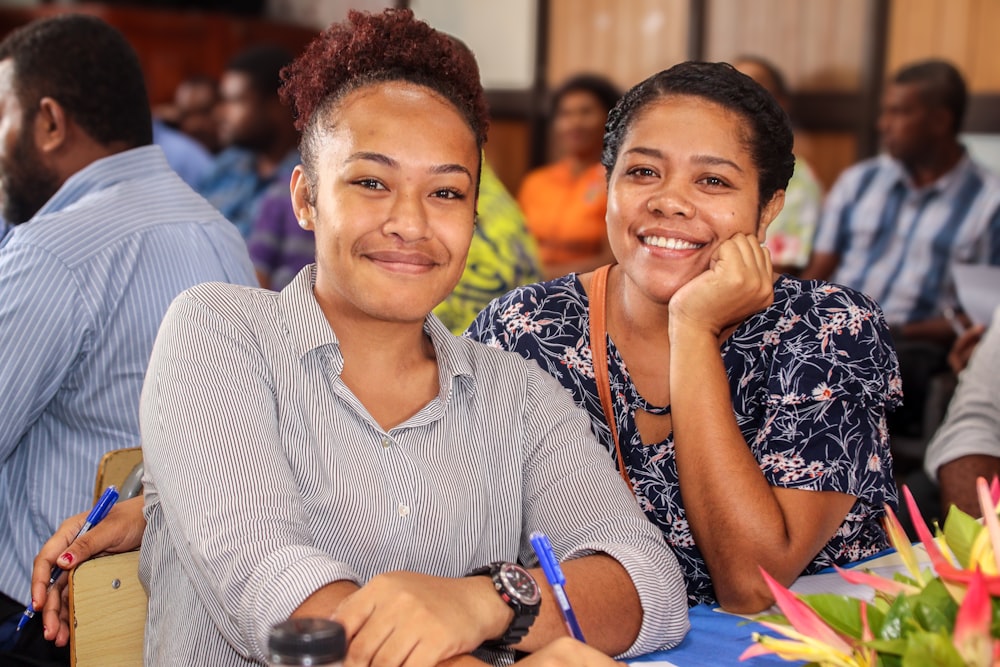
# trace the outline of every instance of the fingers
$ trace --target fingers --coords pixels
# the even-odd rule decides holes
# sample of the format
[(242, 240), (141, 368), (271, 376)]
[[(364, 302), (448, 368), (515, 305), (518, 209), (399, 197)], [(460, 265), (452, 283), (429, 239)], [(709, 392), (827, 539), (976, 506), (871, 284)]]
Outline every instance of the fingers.
[(620, 665), (609, 657), (592, 648), (573, 639), (564, 637), (555, 640), (544, 648), (518, 663), (533, 667), (614, 667)]
[(33, 562), (31, 583), (32, 605), (36, 610), (51, 609), (50, 619), (60, 611), (59, 594), (52, 594), (65, 588), (65, 576), (53, 588), (53, 592), (48, 591), (49, 581), (54, 566), (68, 571), (92, 557), (105, 553), (119, 553), (139, 548), (145, 523), (142, 513), (143, 497), (136, 497), (115, 505), (104, 520), (82, 536), (77, 536), (86, 519), (87, 512), (80, 513), (64, 521), (49, 540), (42, 546)]
[(985, 331), (985, 326), (981, 325), (977, 325), (968, 329), (956, 340), (951, 349), (948, 356), (948, 362), (954, 373), (958, 374), (966, 367), (971, 356), (983, 335)]
[(66, 566), (59, 559), (66, 549), (70, 545), (86, 519), (86, 513), (82, 513), (69, 518), (63, 522), (52, 537), (43, 545), (33, 562), (31, 590), (33, 608), (38, 609), (44, 608), (48, 600), (47, 590), (49, 581), (53, 568), (57, 565), (66, 570)]
[[(348, 653), (344, 663), (345, 667), (432, 667), (449, 657), (468, 652), (477, 642), (462, 643), (456, 636), (457, 622), (433, 604), (428, 605), (428, 600), (434, 597), (434, 591), (420, 587), (412, 588), (413, 582), (391, 574), (378, 576), (360, 590), (344, 599), (332, 617), (343, 625), (348, 639)], [(432, 578), (426, 577), (412, 577), (416, 580)]]

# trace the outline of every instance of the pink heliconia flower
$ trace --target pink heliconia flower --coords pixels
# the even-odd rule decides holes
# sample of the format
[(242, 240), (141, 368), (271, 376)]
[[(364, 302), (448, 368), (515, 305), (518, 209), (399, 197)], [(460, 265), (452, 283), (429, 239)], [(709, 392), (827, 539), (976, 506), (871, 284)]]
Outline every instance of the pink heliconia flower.
[[(960, 569), (954, 565), (951, 561), (941, 550), (937, 542), (931, 534), (908, 488), (903, 486), (902, 491), (909, 510), (913, 525), (930, 558), (932, 564), (936, 573), (944, 582), (966, 586), (972, 581), (973, 571)], [(991, 596), (1000, 596), (1000, 576), (987, 576), (981, 574), (987, 591)], [(995, 550), (998, 543), (994, 542)]]
[[(885, 527), (890, 542), (896, 550), (913, 579), (921, 586), (927, 584), (927, 579), (920, 566), (917, 556), (905, 531), (892, 508), (886, 505)], [(904, 488), (904, 492), (908, 493), (908, 489)]]
[[(953, 643), (967, 665), (971, 667), (988, 667), (992, 664), (993, 642), (990, 633), (992, 614), (991, 599), (987, 592), (983, 575), (977, 566), (973, 574), (964, 598), (957, 613), (953, 635)], [(986, 487), (985, 480), (981, 480)]]
[(849, 570), (834, 566), (836, 570), (844, 580), (851, 584), (869, 586), (877, 591), (893, 598), (901, 594), (918, 594), (921, 589), (915, 586), (869, 573), (859, 569)]
[(851, 646), (807, 605), (781, 584), (771, 577), (763, 568), (759, 568), (765, 581), (775, 598), (777, 605), (794, 629), (803, 635), (810, 637), (829, 646), (833, 650), (849, 655), (853, 652)]
[(995, 563), (998, 571), (1000, 571), (1000, 521), (997, 516), (995, 503), (992, 499), (992, 490), (984, 478), (980, 477), (977, 480), (977, 491), (985, 525), (989, 532)]

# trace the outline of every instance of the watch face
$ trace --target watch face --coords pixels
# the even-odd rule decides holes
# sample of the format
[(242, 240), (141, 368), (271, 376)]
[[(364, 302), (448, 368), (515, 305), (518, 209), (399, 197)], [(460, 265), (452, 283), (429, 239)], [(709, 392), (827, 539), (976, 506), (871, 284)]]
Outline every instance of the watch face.
[(503, 563), (500, 572), (500, 577), (503, 581), (508, 592), (519, 600), (522, 604), (529, 605), (537, 604), (540, 600), (540, 593), (536, 581), (526, 570), (519, 566), (511, 563)]

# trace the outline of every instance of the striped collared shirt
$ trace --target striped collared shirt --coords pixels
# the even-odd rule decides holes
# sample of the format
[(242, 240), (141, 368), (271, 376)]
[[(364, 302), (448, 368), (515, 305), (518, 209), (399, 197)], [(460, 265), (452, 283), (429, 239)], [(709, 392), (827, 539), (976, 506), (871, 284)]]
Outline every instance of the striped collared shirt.
[(949, 172), (927, 187), (914, 188), (902, 165), (885, 154), (853, 166), (842, 175), (828, 196), (815, 243), (815, 251), (839, 254), (839, 265), (831, 280), (866, 293), (877, 301), (891, 325), (929, 319), (940, 315), (944, 306), (955, 303), (950, 268), (954, 263), (979, 263), (1000, 264), (1000, 179), (966, 156)]
[[(364, 583), (380, 572), (403, 570), (456, 578), (495, 560), (536, 562), (527, 537), (534, 530), (548, 534), (560, 559), (603, 551), (619, 561), (631, 575), (642, 602), (644, 623), (629, 656), (676, 644), (687, 630), (685, 589), (677, 563), (658, 530), (645, 518), (590, 429), (589, 420), (554, 379), (519, 356), (453, 336), (433, 315), (424, 324), (438, 360), (440, 394), (400, 426), (384, 431), (339, 377), (344, 362), (336, 337), (313, 296), (314, 266), (309, 266), (281, 294), (217, 284), (200, 286), (179, 297), (166, 316), (153, 352), (141, 402), (147, 525), (139, 573), (150, 594), (145, 665), (251, 665), (263, 660), (269, 626), (285, 618), (315, 590), (338, 579)], [(491, 656), (499, 665), (510, 656)]]
[(174, 296), (189, 287), (209, 279), (251, 283), (254, 275), (243, 242), (233, 227), (171, 170), (158, 146), (145, 146), (98, 160), (73, 175), (31, 220), (7, 234), (0, 254), (0, 512), (0, 591), (17, 600), (28, 603), (32, 561), (39, 548), (66, 517), (90, 508), (98, 460), (109, 450), (139, 443), (138, 401), (148, 358), (160, 322)]

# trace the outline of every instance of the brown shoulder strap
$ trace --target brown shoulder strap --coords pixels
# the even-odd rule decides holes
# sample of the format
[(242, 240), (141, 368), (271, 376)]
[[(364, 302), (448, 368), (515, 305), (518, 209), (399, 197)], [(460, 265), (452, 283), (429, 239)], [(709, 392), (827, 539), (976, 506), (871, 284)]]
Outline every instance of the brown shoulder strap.
[(611, 394), (607, 356), (607, 342), (606, 306), (607, 278), (611, 265), (604, 265), (593, 272), (590, 288), (589, 300), (590, 344), (592, 355), (593, 368), (603, 411), (613, 439), (620, 474), (632, 492), (635, 493), (627, 472), (619, 441)]

